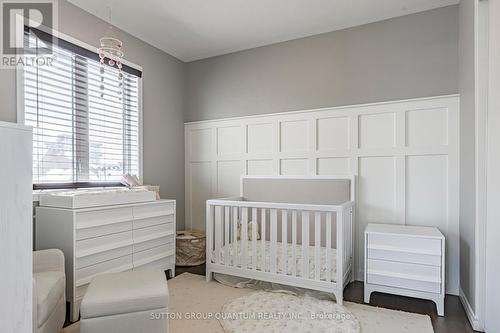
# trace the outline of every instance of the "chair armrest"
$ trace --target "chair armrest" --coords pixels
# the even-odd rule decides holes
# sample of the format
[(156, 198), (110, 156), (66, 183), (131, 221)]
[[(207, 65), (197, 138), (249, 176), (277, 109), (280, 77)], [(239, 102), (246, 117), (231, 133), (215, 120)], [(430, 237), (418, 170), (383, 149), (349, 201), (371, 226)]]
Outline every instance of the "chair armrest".
[(64, 255), (62, 251), (58, 249), (49, 249), (45, 250), (33, 251), (33, 273), (43, 272), (48, 271), (56, 271), (65, 272), (65, 262)]
[(37, 287), (36, 283), (34, 279), (32, 279), (32, 319), (33, 331), (34, 333), (38, 332), (37, 327), (38, 329), (38, 306), (37, 291)]

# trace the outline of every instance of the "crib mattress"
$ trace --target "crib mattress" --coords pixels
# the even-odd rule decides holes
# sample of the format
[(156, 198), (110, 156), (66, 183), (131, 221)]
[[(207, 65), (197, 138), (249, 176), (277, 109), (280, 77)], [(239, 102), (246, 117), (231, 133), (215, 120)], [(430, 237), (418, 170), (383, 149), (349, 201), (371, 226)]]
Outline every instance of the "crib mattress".
[[(292, 275), (293, 271), (293, 245), (288, 243), (286, 247), (286, 253), (284, 253), (281, 242), (276, 242), (276, 270), (278, 274), (283, 274), (283, 270), (282, 266), (283, 260), (286, 260), (286, 274)], [(270, 241), (257, 240), (256, 243), (256, 254), (257, 258), (256, 265), (257, 270), (263, 271), (263, 256), (265, 256), (265, 272), (270, 272), (271, 258), (271, 245)], [(235, 266), (235, 258), (237, 255), (236, 267), (241, 267), (242, 241), (237, 241), (221, 247), (221, 264), (225, 266), (226, 260), (226, 248), (228, 249), (229, 255), (229, 266)], [(303, 277), (303, 264), (304, 260), (302, 254), (302, 245), (295, 245), (296, 259), (296, 276)], [(327, 252), (325, 247), (320, 247), (320, 279), (325, 281), (327, 273)], [(309, 276), (304, 278), (315, 279), (315, 247), (309, 245)], [(331, 248), (331, 281), (335, 283), (336, 277), (336, 250)], [(250, 239), (247, 244), (247, 268), (252, 270), (253, 264), (253, 247), (252, 242)], [(262, 248), (262, 242), (265, 242), (264, 247), (264, 254)], [(213, 259), (215, 256), (215, 252), (213, 252)]]

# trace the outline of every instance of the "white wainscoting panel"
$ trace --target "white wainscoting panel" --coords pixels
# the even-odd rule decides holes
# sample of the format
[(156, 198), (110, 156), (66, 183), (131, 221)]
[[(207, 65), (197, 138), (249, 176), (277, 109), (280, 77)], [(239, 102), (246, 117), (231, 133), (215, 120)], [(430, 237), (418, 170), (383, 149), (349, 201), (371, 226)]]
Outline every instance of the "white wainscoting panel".
[(358, 116), (359, 126), (359, 148), (390, 148), (394, 147), (396, 142), (395, 133), (395, 113), (382, 113), (378, 114), (362, 114)]
[(350, 165), (350, 157), (334, 157), (330, 158), (317, 158), (317, 175), (337, 175), (348, 174), (351, 172)]
[(317, 150), (349, 149), (350, 145), (350, 123), (349, 117), (333, 117), (329, 118), (323, 118), (317, 120)]
[(271, 175), (275, 174), (274, 168), (274, 163), (272, 159), (268, 159), (266, 160), (248, 160), (247, 163), (247, 175)]
[(239, 193), (241, 175), (244, 173), (244, 169), (242, 166), (242, 162), (238, 160), (233, 161), (217, 161), (217, 192), (223, 197), (227, 197), (234, 196), (234, 193)]
[(406, 112), (406, 145), (410, 147), (425, 147), (442, 146), (447, 145), (448, 135), (448, 109), (444, 108), (436, 108), (438, 109), (415, 110), (410, 110)]
[(185, 123), (186, 171), (186, 227), (205, 229), (205, 200), (211, 198), (239, 196), (240, 175), (332, 175), (353, 174), (357, 176), (356, 221), (356, 261), (357, 279), (363, 279), (363, 232), (366, 225), (371, 222), (435, 226), (446, 236), (446, 285), (448, 293), (458, 294), (458, 212), (459, 96), (453, 95), (399, 101), (291, 112)]
[(217, 154), (220, 156), (229, 156), (242, 153), (244, 145), (243, 143), (244, 139), (241, 135), (242, 131), (240, 126), (230, 126), (228, 127), (222, 127), (217, 129)]
[(280, 152), (307, 152), (309, 149), (309, 120), (295, 120), (291, 121), (280, 121)]
[(309, 163), (308, 159), (302, 159), (296, 158), (298, 159), (281, 159), (280, 164), (281, 175), (295, 176), (304, 175), (308, 175), (309, 173)]
[(194, 229), (205, 229), (205, 210), (206, 200), (213, 198), (212, 181), (212, 177), (211, 162), (194, 162), (190, 164), (189, 176), (189, 183), (193, 185), (188, 188), (191, 195), (189, 204), (191, 208), (190, 213), (190, 226)]
[(189, 150), (189, 156), (191, 157), (191, 161), (202, 161), (207, 160), (208, 162), (211, 158), (212, 133), (210, 129), (201, 129), (199, 130), (194, 130), (189, 133), (189, 143), (190, 141)]
[(275, 146), (276, 137), (275, 130), (275, 125), (272, 123), (265, 123), (261, 124), (251, 124), (247, 125), (247, 153), (251, 154), (268, 153), (273, 153)]

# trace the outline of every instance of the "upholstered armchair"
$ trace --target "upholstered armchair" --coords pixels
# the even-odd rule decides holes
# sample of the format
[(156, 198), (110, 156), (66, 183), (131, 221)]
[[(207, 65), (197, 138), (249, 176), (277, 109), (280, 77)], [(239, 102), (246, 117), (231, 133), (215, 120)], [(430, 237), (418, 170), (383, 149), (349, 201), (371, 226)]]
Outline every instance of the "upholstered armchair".
[(51, 249), (47, 250), (42, 250), (33, 252), (33, 333), (59, 333), (63, 326), (65, 321), (66, 304), (65, 291), (66, 287), (64, 257), (63, 252), (57, 249)]

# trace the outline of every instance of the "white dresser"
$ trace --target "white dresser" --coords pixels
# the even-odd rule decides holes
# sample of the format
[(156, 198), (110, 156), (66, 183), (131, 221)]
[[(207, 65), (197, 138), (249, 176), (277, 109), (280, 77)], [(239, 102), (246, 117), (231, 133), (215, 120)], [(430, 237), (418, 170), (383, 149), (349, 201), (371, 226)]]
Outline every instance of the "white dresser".
[(0, 122), (0, 190), (0, 328), (0, 332), (32, 333), (33, 329), (32, 322), (32, 282), (33, 273), (32, 256), (32, 131), (30, 127), (20, 125), (12, 123)]
[(436, 303), (437, 311), (439, 316), (444, 316), (445, 278), (445, 239), (442, 233), (435, 227), (425, 227), (383, 224), (369, 224), (365, 230), (365, 258), (364, 281), (364, 303), (369, 303), (371, 293), (375, 291), (432, 300)]
[(78, 320), (79, 306), (89, 283), (96, 275), (104, 273), (125, 271), (146, 268), (156, 268), (169, 271), (169, 275), (173, 277), (175, 273), (175, 233), (176, 207), (175, 200), (160, 200), (156, 201), (76, 209), (48, 207), (36, 207), (36, 249), (59, 248), (64, 252), (66, 259), (67, 292), (66, 296), (70, 304), (71, 321)]

